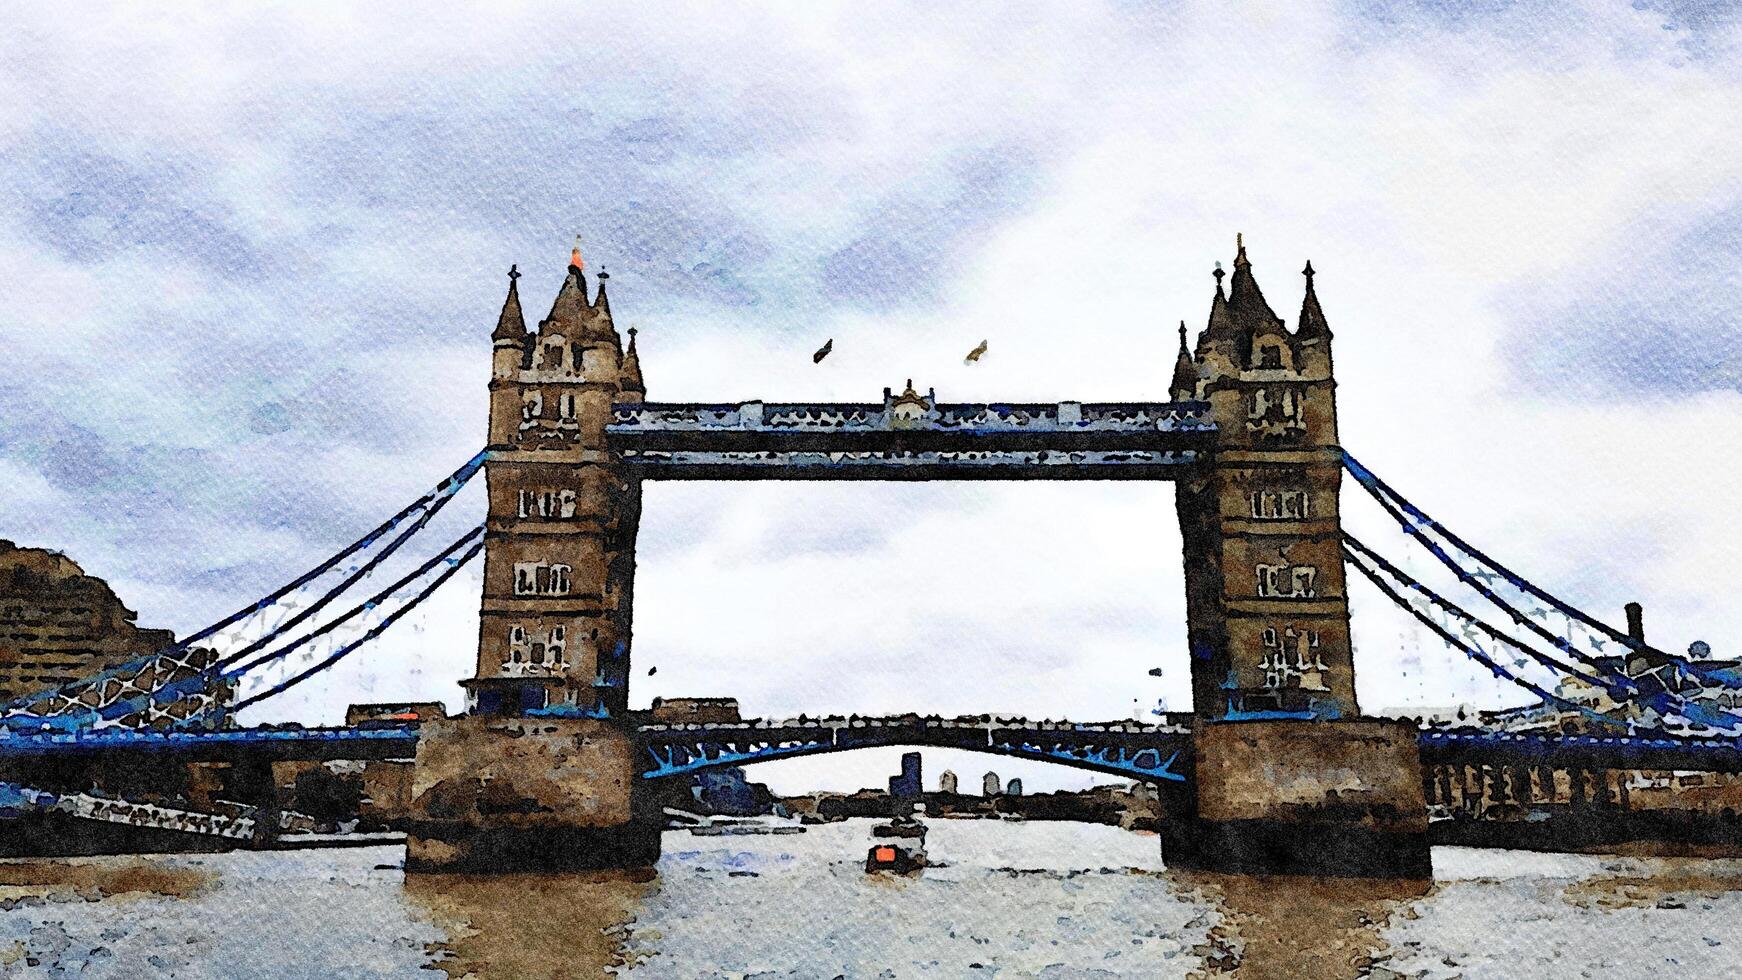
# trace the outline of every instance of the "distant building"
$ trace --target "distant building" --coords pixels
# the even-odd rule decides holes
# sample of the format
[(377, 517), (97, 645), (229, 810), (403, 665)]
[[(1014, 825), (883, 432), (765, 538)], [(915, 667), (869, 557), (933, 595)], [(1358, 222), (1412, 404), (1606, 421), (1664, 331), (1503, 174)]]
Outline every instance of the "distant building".
[[(1670, 692), (1678, 698), (1722, 714), (1742, 707), (1742, 661), (1710, 659), (1710, 645), (1697, 640), (1689, 649), (1690, 662), (1681, 667), (1659, 654), (1641, 649), (1628, 650), (1625, 654), (1592, 658), (1593, 673), (1623, 678), (1649, 692)], [(1516, 708), (1480, 713), (1483, 722), (1514, 731), (1541, 731), (1608, 734), (1612, 729), (1592, 719), (1588, 712), (1607, 716), (1647, 728), (1667, 728), (1680, 734), (1709, 735), (1711, 731), (1685, 721), (1671, 719), (1631, 698), (1617, 700), (1608, 686), (1597, 685), (1573, 676), (1559, 681), (1555, 693), (1561, 699), (1578, 707), (1573, 710), (1552, 702), (1541, 702)], [(1628, 634), (1636, 644), (1645, 644), (1642, 609), (1634, 602), (1627, 605)]]
[(1000, 778), (996, 772), (989, 771), (983, 776), (982, 785), (982, 795), (987, 796), (996, 796), (1001, 794), (1001, 783)]
[(921, 754), (917, 752), (903, 753), (901, 773), (888, 779), (888, 793), (893, 799), (910, 799), (920, 796), (923, 791), (921, 768)]
[(955, 773), (949, 770), (945, 770), (940, 774), (939, 781), (939, 791), (946, 794), (956, 794), (958, 791), (958, 779)]
[[(64, 685), (170, 647), (177, 641), (170, 630), (142, 629), (135, 624), (136, 613), (124, 605), (105, 580), (87, 575), (76, 562), (55, 551), (19, 547), (10, 541), (0, 540), (0, 703)], [(217, 655), (211, 651), (195, 650), (189, 655), (189, 675)]]
[(1021, 796), (1023, 792), (1023, 785), (1020, 777), (1013, 777), (1007, 783), (1004, 793), (1009, 796)]
[(654, 698), (651, 705), (651, 712), (653, 721), (666, 724), (701, 723), (734, 723), (741, 720), (739, 702), (733, 697), (691, 697), (687, 698)]
[(730, 767), (695, 774), (690, 790), (693, 798), (701, 812), (712, 814), (747, 815), (768, 812), (772, 805), (772, 796), (764, 784), (748, 782), (743, 767)]

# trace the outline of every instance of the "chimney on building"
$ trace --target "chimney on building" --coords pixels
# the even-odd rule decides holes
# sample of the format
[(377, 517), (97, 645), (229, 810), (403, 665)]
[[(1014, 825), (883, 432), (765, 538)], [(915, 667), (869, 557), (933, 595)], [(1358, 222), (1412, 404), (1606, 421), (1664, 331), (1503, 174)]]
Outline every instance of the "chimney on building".
[(1642, 606), (1636, 602), (1630, 602), (1624, 606), (1627, 624), (1627, 633), (1636, 643), (1643, 644), (1645, 640), (1643, 629)]

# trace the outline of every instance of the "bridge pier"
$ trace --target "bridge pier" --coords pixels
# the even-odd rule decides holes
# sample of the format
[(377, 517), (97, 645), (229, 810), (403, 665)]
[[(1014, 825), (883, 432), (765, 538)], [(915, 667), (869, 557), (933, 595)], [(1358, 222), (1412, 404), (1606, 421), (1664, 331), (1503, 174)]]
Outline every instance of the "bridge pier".
[(636, 775), (634, 733), (620, 721), (584, 718), (471, 716), (426, 723), (419, 736), (407, 821), (406, 871), (495, 873), (651, 866), (659, 857), (661, 821)]
[(1423, 774), (1414, 727), (1406, 722), (1371, 720), (1319, 721), (1263, 720), (1201, 723), (1194, 732), (1195, 769), (1187, 815), (1163, 822), (1163, 858), (1170, 866), (1238, 874), (1276, 874), (1428, 880), (1432, 875)]

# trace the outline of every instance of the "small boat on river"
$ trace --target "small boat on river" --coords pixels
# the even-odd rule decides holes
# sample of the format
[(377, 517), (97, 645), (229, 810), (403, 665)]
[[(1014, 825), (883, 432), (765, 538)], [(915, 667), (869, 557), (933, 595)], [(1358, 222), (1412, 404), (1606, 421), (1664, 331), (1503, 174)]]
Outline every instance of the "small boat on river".
[(887, 822), (874, 825), (872, 829), (873, 844), (868, 853), (866, 861), (866, 872), (871, 873), (886, 871), (901, 874), (914, 873), (927, 866), (928, 862), (924, 846), (926, 830), (925, 824), (913, 815), (898, 816)]

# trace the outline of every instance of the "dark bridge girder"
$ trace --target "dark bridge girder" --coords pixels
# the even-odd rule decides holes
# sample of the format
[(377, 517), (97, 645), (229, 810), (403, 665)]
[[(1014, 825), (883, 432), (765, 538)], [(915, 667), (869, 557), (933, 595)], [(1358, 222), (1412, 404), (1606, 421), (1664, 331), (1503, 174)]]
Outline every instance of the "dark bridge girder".
[(878, 747), (925, 746), (975, 751), (1047, 762), (1143, 780), (1184, 782), (1191, 730), (1182, 726), (1152, 726), (1135, 723), (1077, 724), (1066, 722), (988, 721), (904, 716), (895, 718), (849, 718), (676, 725), (643, 725), (637, 730), (646, 766), (641, 777), (651, 779), (785, 758)]

